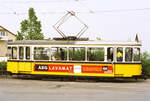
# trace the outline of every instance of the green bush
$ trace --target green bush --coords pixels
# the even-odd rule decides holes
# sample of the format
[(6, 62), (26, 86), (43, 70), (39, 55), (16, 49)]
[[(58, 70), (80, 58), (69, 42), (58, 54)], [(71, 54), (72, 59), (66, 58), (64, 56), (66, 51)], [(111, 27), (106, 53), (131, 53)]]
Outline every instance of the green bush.
[(142, 57), (142, 64), (143, 70), (143, 74), (147, 76), (150, 76), (150, 54), (147, 52), (143, 52)]
[(142, 59), (142, 64), (143, 70), (143, 74), (148, 76), (149, 75), (150, 77), (150, 59)]
[(0, 62), (0, 70), (2, 71), (6, 71), (7, 63), (8, 62)]

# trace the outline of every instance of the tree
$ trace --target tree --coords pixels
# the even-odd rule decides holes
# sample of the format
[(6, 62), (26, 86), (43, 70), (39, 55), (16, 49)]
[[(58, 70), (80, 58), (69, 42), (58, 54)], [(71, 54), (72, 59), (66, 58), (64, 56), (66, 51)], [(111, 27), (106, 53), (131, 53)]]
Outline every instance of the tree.
[(101, 37), (96, 37), (96, 40), (102, 40)]
[(142, 60), (143, 74), (146, 75), (150, 75), (150, 54), (147, 52), (143, 52), (142, 56)]
[(146, 51), (142, 53), (142, 59), (150, 59), (150, 54)]
[(43, 32), (42, 34), (41, 31), (41, 22), (39, 21), (37, 21), (37, 17), (36, 16), (33, 8), (29, 8), (28, 14), (29, 16), (29, 18), (22, 21), (21, 24), (21, 31), (19, 32), (18, 30), (18, 33), (16, 37), (16, 40), (43, 40), (44, 38)]
[(19, 32), (16, 33), (18, 33), (16, 37), (16, 40), (23, 40), (24, 38), (23, 39), (23, 34)]

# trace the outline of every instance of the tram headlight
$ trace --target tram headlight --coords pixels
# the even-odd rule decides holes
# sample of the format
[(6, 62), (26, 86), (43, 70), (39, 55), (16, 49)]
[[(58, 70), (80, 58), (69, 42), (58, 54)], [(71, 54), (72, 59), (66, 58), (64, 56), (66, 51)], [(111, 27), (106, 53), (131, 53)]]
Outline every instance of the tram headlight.
[(103, 66), (102, 70), (103, 68), (103, 71), (107, 71), (108, 70), (108, 66)]

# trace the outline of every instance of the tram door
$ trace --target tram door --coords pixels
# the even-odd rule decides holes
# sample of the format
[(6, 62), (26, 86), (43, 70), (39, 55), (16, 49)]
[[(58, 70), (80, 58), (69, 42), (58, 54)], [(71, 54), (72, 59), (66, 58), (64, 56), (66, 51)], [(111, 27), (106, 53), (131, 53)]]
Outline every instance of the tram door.
[(19, 53), (19, 57), (18, 55), (19, 60), (18, 65), (18, 71), (20, 72), (24, 71), (24, 47), (20, 46), (18, 47)]
[(30, 47), (21, 47), (23, 46), (19, 47), (19, 64), (18, 68), (19, 66), (18, 71), (23, 72), (27, 72), (31, 71), (31, 66), (32, 66), (30, 61), (29, 63), (30, 57)]
[(115, 71), (115, 67), (113, 63), (114, 59), (114, 55), (115, 51), (114, 52), (114, 47), (108, 47), (107, 50), (107, 61), (111, 63), (112, 65), (113, 71)]
[(122, 75), (120, 71), (123, 71), (122, 64), (121, 64), (123, 61), (123, 47), (116, 47), (115, 50), (114, 55), (114, 59), (116, 63), (115, 62), (114, 69), (114, 76), (116, 76), (119, 77), (117, 76), (121, 77)]
[(26, 61), (24, 63), (24, 71), (29, 72), (33, 71), (32, 70), (32, 63), (28, 60), (31, 60), (31, 51), (30, 47), (25, 47), (25, 59)]

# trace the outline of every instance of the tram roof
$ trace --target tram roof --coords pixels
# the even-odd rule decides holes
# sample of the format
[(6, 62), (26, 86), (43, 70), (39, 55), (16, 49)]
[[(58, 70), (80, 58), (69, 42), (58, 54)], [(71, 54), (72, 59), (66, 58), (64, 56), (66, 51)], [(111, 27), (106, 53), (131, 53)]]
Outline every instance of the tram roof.
[(60, 41), (56, 40), (58, 41), (54, 40), (21, 40), (23, 41), (8, 42), (8, 45), (132, 45), (141, 46), (141, 43), (140, 42), (126, 41), (114, 41), (116, 40), (111, 41), (97, 40), (80, 41), (69, 41), (71, 40), (67, 41), (62, 41), (62, 40)]

